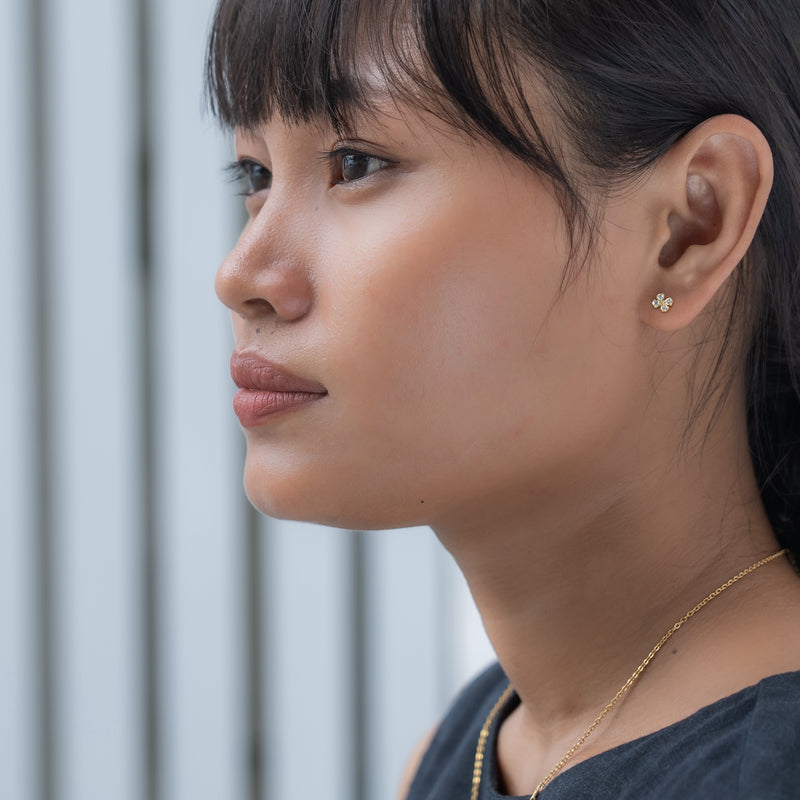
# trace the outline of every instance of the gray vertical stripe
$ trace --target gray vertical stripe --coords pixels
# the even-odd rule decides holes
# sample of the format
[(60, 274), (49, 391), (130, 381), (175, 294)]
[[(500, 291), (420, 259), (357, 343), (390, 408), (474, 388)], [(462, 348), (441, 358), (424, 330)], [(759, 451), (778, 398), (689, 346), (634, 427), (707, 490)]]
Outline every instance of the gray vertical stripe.
[(266, 694), (262, 688), (266, 675), (263, 668), (263, 627), (266, 615), (262, 614), (262, 571), (263, 547), (260, 515), (248, 502), (246, 513), (245, 537), (246, 577), (246, 602), (247, 624), (245, 645), (246, 649), (245, 703), (246, 713), (245, 717), (248, 766), (246, 795), (249, 800), (267, 800), (264, 794), (265, 748), (263, 720), (270, 719), (269, 709), (264, 706)]
[(31, 85), (30, 120), (33, 187), (30, 230), (35, 281), (34, 304), (29, 317), (33, 326), (29, 333), (35, 356), (32, 391), (35, 407), (35, 420), (38, 427), (34, 457), (35, 485), (39, 490), (33, 494), (35, 505), (32, 512), (36, 534), (36, 573), (32, 584), (35, 588), (37, 689), (38, 701), (36, 732), (38, 741), (37, 770), (34, 778), (38, 800), (53, 800), (57, 784), (55, 742), (56, 727), (55, 672), (55, 634), (53, 613), (54, 583), (53, 554), (53, 494), (51, 432), (52, 409), (47, 388), (51, 371), (50, 326), (52, 306), (49, 292), (52, 263), (47, 228), (35, 222), (50, 219), (49, 155), (46, 138), (50, 120), (46, 76), (46, 33), (44, 0), (29, 0), (29, 70)]
[(352, 753), (353, 787), (353, 800), (368, 800), (368, 706), (367, 702), (369, 673), (368, 656), (368, 637), (369, 617), (367, 609), (367, 577), (369, 568), (367, 555), (368, 535), (362, 532), (353, 532), (351, 536), (352, 602), (351, 614), (352, 640), (353, 680), (351, 694), (353, 705), (352, 733), (353, 745)]
[(161, 736), (159, 712), (161, 696), (159, 680), (159, 610), (160, 598), (158, 537), (156, 511), (158, 480), (155, 421), (156, 415), (155, 330), (152, 229), (152, 170), (153, 136), (151, 110), (153, 80), (151, 66), (151, 20), (148, 0), (136, 0), (136, 26), (138, 150), (138, 204), (137, 235), (139, 250), (140, 286), (139, 309), (139, 367), (141, 448), (140, 452), (142, 536), (141, 542), (142, 618), (141, 648), (142, 664), (144, 788), (146, 800), (161, 800)]

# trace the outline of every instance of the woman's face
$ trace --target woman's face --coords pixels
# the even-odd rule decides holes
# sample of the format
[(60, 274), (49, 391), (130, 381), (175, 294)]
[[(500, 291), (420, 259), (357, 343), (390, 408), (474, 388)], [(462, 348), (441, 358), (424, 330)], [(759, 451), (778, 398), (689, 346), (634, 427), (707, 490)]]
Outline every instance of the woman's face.
[(381, 528), (444, 521), (520, 494), (533, 498), (575, 478), (577, 466), (600, 454), (624, 426), (639, 385), (627, 343), (630, 330), (639, 325), (636, 299), (617, 277), (638, 253), (626, 231), (632, 221), (604, 222), (603, 249), (579, 278), (560, 293), (568, 250), (562, 213), (549, 185), (510, 156), (411, 111), (401, 115), (392, 107), (356, 124), (356, 138), (342, 142), (322, 126), (292, 126), (276, 118), (254, 133), (237, 135), (237, 155), (250, 176), (253, 192), (246, 200), (249, 219), (239, 241), (218, 272), (217, 293), (232, 312), (237, 382), (244, 387), (235, 403), (247, 436), (246, 488), (251, 501), (266, 514), (356, 528)]

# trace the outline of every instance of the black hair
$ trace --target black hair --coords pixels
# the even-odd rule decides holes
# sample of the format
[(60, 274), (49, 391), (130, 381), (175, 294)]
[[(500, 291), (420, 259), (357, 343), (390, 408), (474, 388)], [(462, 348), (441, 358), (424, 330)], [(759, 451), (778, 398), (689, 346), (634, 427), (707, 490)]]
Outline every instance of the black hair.
[[(346, 130), (354, 112), (369, 112), (370, 82), (377, 73), (397, 98), (426, 108), (459, 129), (498, 144), (550, 180), (561, 201), (573, 243), (592, 228), (593, 216), (586, 185), (593, 180), (608, 187), (642, 173), (697, 124), (726, 112), (743, 116), (759, 127), (772, 147), (776, 175), (766, 210), (747, 258), (733, 276), (731, 316), (719, 353), (734, 344), (744, 351), (750, 445), (762, 499), (777, 538), (800, 561), (800, 109), (800, 2), (794, 0), (377, 0), (220, 0), (212, 27), (207, 58), (207, 88), (212, 109), (226, 127), (250, 129), (277, 113), (294, 122), (325, 118), (338, 130)], [(525, 89), (529, 74), (539, 77), (563, 136), (545, 135)], [(745, 319), (748, 340), (744, 349), (735, 333), (739, 319)], [(705, 396), (710, 398), (718, 370), (710, 377)], [(577, 158), (565, 159), (563, 142)]]

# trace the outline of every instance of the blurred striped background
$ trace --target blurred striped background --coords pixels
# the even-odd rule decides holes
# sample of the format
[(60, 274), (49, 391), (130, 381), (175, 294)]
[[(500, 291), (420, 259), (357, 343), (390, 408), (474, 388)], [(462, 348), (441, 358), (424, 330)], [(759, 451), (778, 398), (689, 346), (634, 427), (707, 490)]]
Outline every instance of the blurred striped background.
[(232, 344), (226, 314), (213, 295), (213, 272), (239, 231), (241, 204), (220, 176), (231, 146), (202, 111), (201, 73), (212, 0), (0, 0), (0, 292), (0, 740), (0, 799), (9, 800), (284, 800), (318, 794), (330, 800), (379, 800), (392, 797), (405, 755), (463, 681), (492, 656), (460, 578), (428, 530), (360, 534), (265, 520), (250, 509), (241, 490), (242, 439), (231, 411), (227, 362)]

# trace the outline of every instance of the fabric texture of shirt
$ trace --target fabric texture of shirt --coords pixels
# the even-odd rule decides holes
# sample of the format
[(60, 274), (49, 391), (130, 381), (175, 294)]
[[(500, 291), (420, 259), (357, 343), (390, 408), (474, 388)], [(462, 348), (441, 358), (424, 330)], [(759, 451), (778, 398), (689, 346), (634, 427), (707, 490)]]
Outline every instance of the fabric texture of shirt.
[[(541, 800), (769, 800), (800, 800), (800, 671), (765, 678), (757, 684), (703, 708), (684, 720), (578, 763), (559, 774), (541, 794)], [(509, 682), (499, 665), (494, 664), (462, 691), (442, 722), (422, 760), (409, 792), (407, 800), (470, 800), (473, 765), (479, 733), (489, 713)], [(507, 800), (501, 789), (496, 756), (497, 728), (519, 703), (514, 695), (495, 719), (487, 743), (479, 800)]]

